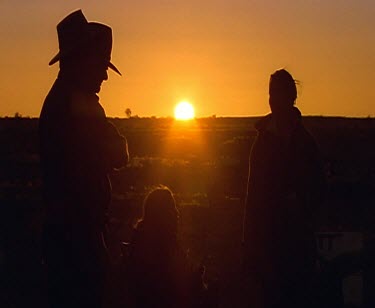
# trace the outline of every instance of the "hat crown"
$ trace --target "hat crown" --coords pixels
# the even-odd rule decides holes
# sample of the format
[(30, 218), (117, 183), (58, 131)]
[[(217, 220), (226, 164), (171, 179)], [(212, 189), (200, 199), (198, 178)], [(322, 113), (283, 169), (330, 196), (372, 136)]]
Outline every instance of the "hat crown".
[(88, 22), (80, 9), (66, 16), (57, 26), (57, 29), (59, 44), (60, 51), (64, 51), (67, 49), (69, 50), (73, 48), (82, 43), (82, 39), (84, 39), (86, 35)]
[(116, 72), (121, 75), (117, 68), (110, 62), (112, 47), (112, 29), (108, 26), (101, 23), (93, 22), (88, 22), (83, 14), (82, 10), (77, 10), (65, 17), (57, 26), (59, 46), (60, 52), (48, 63), (51, 65), (64, 58), (64, 57), (73, 55), (74, 53), (83, 49), (86, 49), (104, 60), (108, 61), (108, 66)]
[(89, 47), (95, 48), (94, 53), (106, 60), (110, 60), (111, 56), (112, 46), (112, 30), (109, 26), (99, 23), (94, 22), (90, 22), (88, 25), (88, 31), (89, 43), (88, 41)]

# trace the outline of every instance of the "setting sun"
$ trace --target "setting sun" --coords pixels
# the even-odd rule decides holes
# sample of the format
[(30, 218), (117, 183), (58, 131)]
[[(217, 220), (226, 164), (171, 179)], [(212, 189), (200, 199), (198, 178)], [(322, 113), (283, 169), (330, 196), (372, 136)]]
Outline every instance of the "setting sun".
[(177, 104), (174, 111), (174, 115), (177, 120), (189, 120), (194, 118), (195, 117), (195, 113), (193, 105), (188, 102), (185, 101), (178, 104)]

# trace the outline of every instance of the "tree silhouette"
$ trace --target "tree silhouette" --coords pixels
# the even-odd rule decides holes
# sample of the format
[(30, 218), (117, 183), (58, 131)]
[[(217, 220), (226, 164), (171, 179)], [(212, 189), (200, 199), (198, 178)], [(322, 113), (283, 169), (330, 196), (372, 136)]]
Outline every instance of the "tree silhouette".
[(131, 118), (131, 116), (132, 112), (130, 108), (126, 108), (125, 113), (127, 118)]

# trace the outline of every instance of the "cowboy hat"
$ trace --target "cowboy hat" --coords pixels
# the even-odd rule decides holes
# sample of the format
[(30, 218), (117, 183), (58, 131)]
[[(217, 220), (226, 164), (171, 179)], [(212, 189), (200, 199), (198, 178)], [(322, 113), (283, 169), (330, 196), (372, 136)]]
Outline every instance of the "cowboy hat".
[(87, 21), (81, 10), (77, 10), (65, 17), (57, 26), (59, 46), (59, 51), (56, 56), (51, 59), (48, 65), (52, 65), (64, 58), (71, 55), (84, 48), (90, 48), (90, 51), (96, 54), (107, 61), (108, 61), (108, 67), (110, 68), (120, 75), (122, 75), (115, 65), (110, 62), (112, 46), (112, 29), (108, 26), (100, 23)]

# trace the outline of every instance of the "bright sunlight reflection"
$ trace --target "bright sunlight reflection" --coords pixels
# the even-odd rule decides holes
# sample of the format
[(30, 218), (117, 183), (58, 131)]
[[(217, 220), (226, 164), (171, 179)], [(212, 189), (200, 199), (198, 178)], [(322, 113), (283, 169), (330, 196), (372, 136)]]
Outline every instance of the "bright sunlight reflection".
[(174, 111), (174, 115), (177, 120), (189, 120), (194, 118), (195, 117), (195, 113), (193, 105), (188, 102), (184, 101), (177, 104)]

